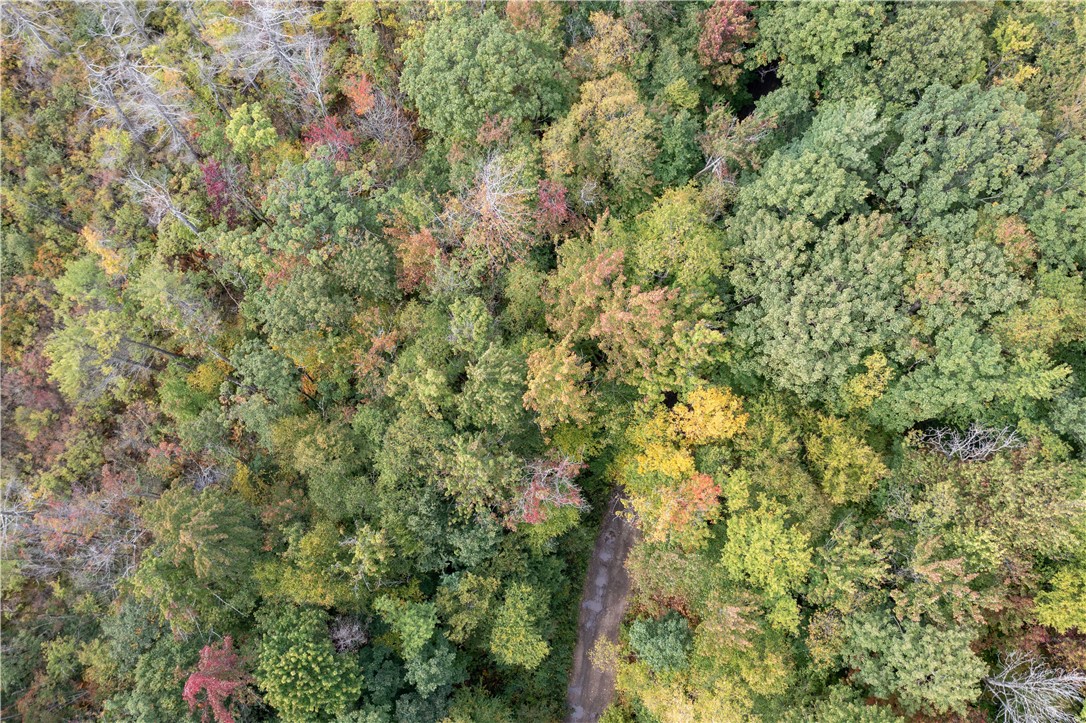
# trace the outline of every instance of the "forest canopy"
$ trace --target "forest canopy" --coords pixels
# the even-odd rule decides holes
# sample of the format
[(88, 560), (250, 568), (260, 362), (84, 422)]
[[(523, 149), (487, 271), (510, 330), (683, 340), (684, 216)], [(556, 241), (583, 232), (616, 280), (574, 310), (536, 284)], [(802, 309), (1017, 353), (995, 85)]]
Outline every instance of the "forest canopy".
[(1073, 723), (1086, 717), (1086, 5), (1072, 2), (423, 1), (361, 0), (6, 0), (0, 5), (2, 176), (1, 718), (26, 721), (450, 723), (565, 720), (582, 590), (594, 541), (614, 498), (638, 538), (624, 564), (632, 584), (618, 636), (592, 650), (593, 665), (615, 678), (605, 723), (920, 722)]

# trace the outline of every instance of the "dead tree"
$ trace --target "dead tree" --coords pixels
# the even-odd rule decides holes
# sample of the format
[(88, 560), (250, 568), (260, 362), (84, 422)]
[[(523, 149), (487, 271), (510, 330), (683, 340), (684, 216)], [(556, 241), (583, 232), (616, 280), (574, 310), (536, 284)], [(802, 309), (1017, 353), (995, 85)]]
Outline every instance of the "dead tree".
[(324, 58), (328, 41), (313, 33), (297, 30), (308, 25), (309, 15), (304, 4), (269, 0), (249, 0), (249, 12), (239, 15), (222, 17), (236, 27), (236, 32), (224, 40), (225, 50), (224, 57), (231, 63), (233, 71), (247, 85), (255, 89), (257, 78), (263, 73), (277, 77), (304, 96), (312, 97), (323, 115), (325, 111), (322, 89), (327, 71)]
[(921, 443), (941, 453), (949, 459), (956, 459), (967, 462), (984, 461), (1000, 451), (1022, 448), (1025, 444), (1009, 426), (1001, 429), (987, 428), (974, 422), (967, 430), (962, 431), (944, 427), (933, 429), (920, 437)]
[(125, 184), (129, 189), (148, 211), (149, 220), (157, 227), (167, 215), (172, 216), (183, 224), (194, 234), (199, 234), (200, 230), (190, 216), (183, 211), (175, 202), (168, 189), (160, 181), (145, 179), (139, 171), (131, 170)]
[(69, 38), (63, 30), (54, 10), (42, 2), (35, 0), (10, 0), (0, 4), (0, 20), (2, 20), (2, 36), (5, 41), (22, 40), (26, 49), (23, 57), (33, 66), (46, 56), (61, 57), (62, 47), (69, 42)]
[(369, 641), (368, 625), (358, 618), (352, 615), (337, 615), (329, 626), (330, 637), (337, 652), (341, 653), (348, 652), (355, 652)]
[(377, 141), (389, 166), (393, 169), (400, 169), (412, 162), (418, 155), (414, 140), (411, 122), (401, 108), (397, 101), (379, 88), (373, 90), (373, 105), (361, 116), (356, 118), (355, 126), (360, 137)]
[(1051, 668), (1039, 660), (1016, 651), (1003, 658), (1001, 668), (997, 674), (984, 680), (985, 686), (999, 704), (998, 720), (1002, 723), (1073, 723), (1079, 719), (1073, 711), (1077, 710), (1083, 701), (1083, 688), (1086, 684), (1086, 673)]
[(195, 159), (200, 154), (189, 139), (185, 127), (192, 121), (192, 114), (183, 87), (166, 85), (155, 77), (174, 71), (160, 66), (134, 64), (126, 64), (122, 76), (127, 90), (125, 97), (130, 115), (145, 119), (160, 130), (158, 144), (165, 143), (170, 151), (187, 150)]

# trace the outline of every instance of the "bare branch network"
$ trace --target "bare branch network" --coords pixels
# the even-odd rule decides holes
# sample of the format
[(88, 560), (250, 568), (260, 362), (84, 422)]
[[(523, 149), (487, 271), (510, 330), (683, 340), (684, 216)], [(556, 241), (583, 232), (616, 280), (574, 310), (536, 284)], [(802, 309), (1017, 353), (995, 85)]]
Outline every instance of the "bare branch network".
[(967, 462), (984, 461), (1000, 451), (1022, 448), (1026, 444), (1011, 427), (991, 430), (973, 422), (967, 430), (962, 431), (944, 427), (929, 431), (920, 438), (921, 443), (941, 453), (949, 459), (956, 459)]
[(1079, 671), (1066, 671), (1049, 667), (1042, 662), (1016, 650), (1002, 659), (1002, 667), (996, 675), (985, 679), (984, 684), (1001, 706), (997, 718), (1002, 723), (1073, 723), (1080, 718), (1071, 710), (1076, 710), (1083, 701), (1082, 689), (1086, 684), (1086, 673)]

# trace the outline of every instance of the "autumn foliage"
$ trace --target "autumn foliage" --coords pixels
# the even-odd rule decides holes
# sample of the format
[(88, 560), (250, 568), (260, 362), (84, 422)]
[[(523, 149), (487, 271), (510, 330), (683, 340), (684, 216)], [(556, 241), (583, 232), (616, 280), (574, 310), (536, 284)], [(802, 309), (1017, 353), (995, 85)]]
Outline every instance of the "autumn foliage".
[(206, 645), (201, 651), (199, 663), (184, 685), (183, 698), (192, 711), (200, 710), (203, 721), (209, 720), (209, 713), (216, 723), (236, 723), (232, 709), (233, 705), (248, 698), (249, 675), (245, 673), (240, 659), (233, 649), (232, 637), (227, 635), (219, 646)]

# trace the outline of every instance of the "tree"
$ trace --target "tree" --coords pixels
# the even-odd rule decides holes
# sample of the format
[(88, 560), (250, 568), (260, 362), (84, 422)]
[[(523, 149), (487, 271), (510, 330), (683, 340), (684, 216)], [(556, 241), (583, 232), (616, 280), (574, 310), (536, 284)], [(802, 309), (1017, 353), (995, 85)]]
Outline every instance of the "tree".
[(711, 225), (707, 216), (701, 208), (696, 190), (692, 184), (679, 189), (669, 189), (654, 203), (651, 209), (638, 217), (631, 235), (632, 247), (630, 256), (631, 276), (634, 281), (645, 287), (656, 284), (665, 283), (686, 293), (712, 295), (724, 275), (723, 262), (725, 244), (723, 233)]
[(522, 398), (525, 408), (537, 413), (537, 423), (545, 432), (559, 424), (568, 423), (583, 426), (591, 421), (593, 417), (591, 397), (585, 383), (591, 368), (588, 362), (582, 360), (572, 348), (567, 339), (557, 344), (538, 349), (529, 354), (527, 361), (528, 370), (527, 389)]
[(231, 112), (230, 119), (225, 128), (225, 134), (237, 153), (244, 157), (275, 145), (278, 141), (278, 135), (269, 118), (264, 112), (261, 103), (243, 103)]
[(983, 683), (1000, 704), (998, 719), (1002, 723), (1025, 723), (1033, 721), (1050, 721), (1054, 723), (1073, 723), (1076, 719), (1074, 711), (1083, 701), (1082, 689), (1086, 684), (1086, 673), (1051, 668), (1042, 662), (1014, 650), (1001, 661), (1001, 666), (996, 675), (985, 678)]
[(621, 18), (604, 11), (592, 11), (588, 18), (592, 30), (588, 38), (570, 50), (565, 60), (566, 65), (579, 80), (598, 80), (618, 70), (629, 72), (644, 62), (640, 56), (646, 39), (644, 30), (628, 18)]
[(544, 159), (549, 177), (570, 187), (573, 177), (581, 181), (580, 201), (583, 206), (592, 206), (596, 201), (592, 185), (604, 182), (611, 190), (610, 196), (616, 200), (648, 191), (652, 185), (652, 164), (658, 152), (655, 140), (657, 129), (655, 122), (639, 99), (636, 86), (625, 74), (615, 73), (605, 78), (584, 83), (581, 87), (580, 99), (570, 109), (568, 114), (548, 128), (543, 137)]
[(497, 594), (501, 586), (501, 580), (495, 577), (480, 575), (469, 571), (464, 573), (440, 588), (436, 597), (436, 605), (450, 628), (448, 638), (458, 644), (463, 643), (476, 634), (488, 630), (497, 604)]
[(422, 126), (451, 141), (470, 142), (488, 117), (511, 119), (514, 124), (545, 119), (559, 109), (563, 96), (562, 72), (552, 49), (525, 33), (517, 32), (506, 19), (491, 11), (475, 17), (465, 12), (453, 13), (431, 24), (424, 33), (404, 44), (403, 51), (405, 59), (401, 87), (418, 109)]
[(250, 578), (259, 551), (260, 536), (252, 511), (244, 502), (215, 486), (198, 493), (181, 485), (166, 491), (144, 514), (144, 519), (154, 538), (154, 544), (143, 556), (133, 581), (138, 592), (156, 604), (163, 618), (179, 631), (189, 631), (204, 623), (227, 625), (250, 612), (256, 601)]
[(256, 682), (264, 693), (265, 699), (278, 713), (284, 721), (293, 722), (328, 720), (342, 713), (357, 700), (362, 680), (357, 658), (350, 654), (337, 654), (328, 633), (326, 612), (315, 609), (287, 606), (276, 608), (265, 608), (258, 615), (261, 634), (260, 650), (255, 673)]
[(711, 387), (691, 391), (685, 397), (684, 403), (676, 404), (669, 413), (676, 432), (686, 444), (697, 446), (721, 442), (733, 438), (744, 430), (750, 416), (743, 411), (743, 401), (729, 389)]
[(752, 16), (753, 8), (743, 0), (717, 0), (701, 17), (701, 31), (698, 44), (699, 62), (710, 70), (710, 74), (716, 84), (731, 88), (738, 84), (740, 69), (745, 60), (744, 46), (753, 42), (757, 34)]
[(914, 104), (928, 87), (936, 83), (954, 87), (981, 80), (985, 70), (985, 51), (984, 26), (991, 11), (983, 6), (958, 5), (954, 6), (930, 3), (918, 3), (892, 7), (892, 21), (880, 27), (872, 40), (870, 53), (876, 76), (875, 85), (885, 99), (902, 104)]
[(1009, 89), (1001, 87), (984, 90), (974, 83), (954, 89), (936, 83), (926, 89), (919, 102), (901, 117), (898, 128), (903, 140), (886, 162), (880, 185), (889, 201), (897, 206), (906, 220), (928, 229), (947, 228), (945, 216), (979, 208), (983, 205), (998, 202), (1003, 213), (1015, 213), (1024, 207), (1034, 182), (1031, 177), (1045, 161), (1038, 117), (1024, 106), (1022, 97)]
[(941, 453), (947, 458), (970, 462), (985, 461), (998, 452), (1020, 448), (1026, 445), (1013, 429), (1006, 427), (999, 429), (990, 429), (974, 422), (966, 431), (959, 431), (951, 428), (939, 427), (924, 433), (921, 440), (924, 444)]
[(151, 223), (158, 227), (167, 215), (177, 220), (193, 234), (198, 234), (200, 230), (191, 216), (182, 209), (165, 185), (157, 180), (145, 178), (141, 173), (135, 170), (130, 170), (126, 183), (129, 189), (139, 200), (147, 210)]
[(141, 314), (172, 335), (180, 344), (192, 348), (193, 352), (219, 354), (214, 347), (222, 322), (220, 314), (213, 304), (205, 288), (206, 278), (196, 273), (186, 274), (169, 268), (160, 260), (156, 259), (149, 263), (136, 278), (130, 282), (129, 291), (141, 307)]
[[(861, 360), (878, 351), (893, 351), (909, 323), (901, 307), (901, 285), (904, 279), (905, 236), (890, 216), (876, 212), (868, 216), (856, 216), (822, 231), (806, 220), (795, 219), (779, 222), (759, 213), (747, 230), (740, 254), (743, 261), (732, 275), (737, 297), (752, 300), (736, 314), (737, 335), (756, 352), (763, 368), (778, 386), (794, 391), (804, 397), (836, 398)], [(765, 173), (775, 172), (768, 164)]]
[(1086, 571), (1080, 563), (1067, 565), (1058, 570), (1049, 582), (1050, 588), (1039, 593), (1036, 600), (1037, 604), (1036, 612), (1038, 620), (1043, 624), (1063, 633), (1073, 629), (1081, 630), (1086, 629), (1086, 603), (1084, 603), (1084, 592), (1086, 592)]
[(507, 519), (511, 524), (524, 523), (535, 526), (544, 523), (553, 515), (563, 508), (571, 508), (575, 510), (584, 510), (587, 506), (580, 489), (573, 481), (585, 468), (584, 464), (572, 462), (568, 457), (555, 460), (540, 459), (528, 464), (526, 471), (526, 481), (513, 504), (513, 509)]
[(727, 389), (707, 388), (691, 391), (669, 411), (659, 410), (645, 422), (632, 428), (628, 435), (634, 447), (629, 456), (619, 468), (621, 481), (629, 496), (631, 506), (637, 516), (638, 524), (649, 541), (675, 544), (688, 550), (704, 546), (711, 534), (708, 525), (719, 519), (722, 489), (717, 477), (697, 471), (695, 457), (697, 447), (723, 442), (736, 436), (744, 429), (748, 416), (743, 410), (742, 401)]
[(250, 695), (247, 689), (249, 678), (242, 668), (240, 659), (233, 650), (233, 641), (231, 636), (225, 636), (220, 647), (207, 645), (201, 650), (199, 664), (184, 685), (183, 698), (192, 712), (199, 707), (202, 711), (202, 720), (207, 721), (209, 709), (216, 723), (235, 723), (234, 715), (226, 701), (233, 696), (235, 702), (244, 702)]
[(904, 719), (894, 714), (890, 706), (868, 705), (847, 685), (834, 685), (826, 697), (804, 709), (791, 711), (785, 719), (786, 723), (800, 723), (800, 721), (816, 720), (820, 723), (902, 723)]
[(246, 5), (247, 12), (221, 17), (224, 26), (235, 29), (233, 33), (225, 34), (219, 42), (225, 51), (223, 58), (229, 61), (231, 71), (249, 87), (255, 87), (257, 78), (263, 73), (279, 80), (287, 98), (293, 100), (300, 94), (311, 99), (322, 115), (326, 112), (323, 95), (324, 62), (327, 40), (314, 33), (302, 31), (309, 23), (308, 11), (304, 6), (286, 5), (269, 0), (253, 0)]
[(884, 22), (885, 11), (882, 7), (859, 2), (843, 2), (831, 4), (782, 3), (764, 7), (757, 17), (759, 39), (752, 54), (762, 66), (779, 59), (778, 74), (782, 80), (807, 92), (817, 91), (832, 92), (838, 70), (854, 61), (856, 52), (869, 42), (874, 33)]
[(375, 608), (392, 627), (399, 640), (401, 656), (406, 660), (406, 677), (422, 695), (429, 696), (439, 689), (459, 682), (464, 677), (456, 654), (443, 631), (437, 634), (437, 618), (435, 605), (429, 602), (423, 603), (405, 601), (384, 595), (375, 602)]
[(558, 270), (550, 278), (548, 288), (551, 310), (547, 317), (550, 328), (573, 341), (592, 341), (607, 358), (605, 377), (629, 385), (650, 398), (667, 390), (684, 389), (697, 371), (712, 359), (724, 337), (704, 319), (686, 320), (678, 289), (644, 288), (636, 284), (627, 284), (624, 268), (625, 254), (622, 249), (608, 248), (598, 251), (598, 240), (563, 244)]
[(497, 611), (490, 637), (489, 650), (498, 662), (508, 666), (519, 666), (532, 671), (549, 655), (550, 647), (538, 631), (539, 619), (546, 608), (538, 593), (529, 585), (518, 582), (510, 585), (506, 590), (503, 602)]
[(842, 420), (832, 417), (821, 417), (818, 424), (818, 433), (807, 440), (807, 457), (821, 479), (823, 489), (835, 504), (843, 504), (847, 502), (862, 502), (869, 494), (879, 480), (888, 476), (890, 471), (875, 452), (857, 435), (847, 430)]
[(1086, 144), (1073, 136), (1065, 139), (1055, 147), (1047, 160), (1045, 174), (1040, 181), (1042, 203), (1040, 207), (1029, 216), (1030, 230), (1035, 234), (1045, 265), (1060, 268), (1075, 264), (1080, 270), (1086, 266), (1086, 242), (1081, 241), (1086, 235), (1086, 193), (1071, 180), (1086, 173)]
[(110, 701), (110, 706), (137, 720), (171, 720), (195, 723), (198, 719), (190, 710), (178, 692), (182, 690), (185, 679), (184, 672), (192, 668), (198, 657), (198, 644), (177, 640), (167, 634), (160, 637), (138, 657), (133, 671), (130, 687)]
[(658, 620), (640, 618), (631, 625), (629, 631), (630, 645), (639, 658), (655, 671), (661, 673), (679, 669), (686, 665), (692, 643), (692, 636), (687, 620), (673, 613)]
[(882, 589), (888, 580), (890, 566), (887, 560), (888, 552), (881, 547), (879, 537), (866, 538), (852, 525), (843, 523), (834, 529), (826, 543), (817, 550), (806, 597), (813, 604), (824, 607), (831, 607), (844, 616), (868, 609), (882, 601), (886, 595)]
[(758, 509), (743, 512), (729, 518), (727, 525), (727, 540), (721, 554), (721, 565), (730, 578), (749, 585), (763, 595), (769, 612), (768, 617), (771, 624), (784, 630), (795, 629), (798, 625), (798, 609), (791, 595), (803, 585), (809, 575), (812, 558), (808, 535), (795, 528), (785, 526), (784, 511), (780, 505), (764, 499)]
[(524, 431), (527, 418), (522, 402), (526, 390), (525, 381), (527, 370), (524, 357), (496, 343), (491, 343), (475, 362), (471, 363), (466, 370), (467, 379), (458, 398), (463, 417), (479, 428), (491, 427), (504, 436), (514, 436)]
[(974, 632), (967, 628), (952, 628), (944, 630), (910, 621), (896, 624), (883, 612), (852, 616), (846, 622), (846, 641), (843, 653), (846, 662), (857, 670), (854, 678), (867, 686), (875, 696), (882, 698), (896, 697), (903, 709), (910, 714), (944, 715), (952, 711), (963, 715), (967, 705), (979, 698), (981, 681), (987, 671), (985, 664), (971, 651), (969, 645), (974, 639)]
[(52, 360), (48, 373), (67, 398), (94, 400), (109, 392), (123, 393), (134, 380), (146, 379), (153, 368), (151, 362), (156, 352), (168, 357), (181, 356), (146, 342), (139, 324), (125, 308), (99, 265), (89, 256), (68, 263), (66, 271), (56, 282), (57, 291), (65, 301), (59, 310), (62, 323), (53, 333), (45, 345), (45, 354)]

